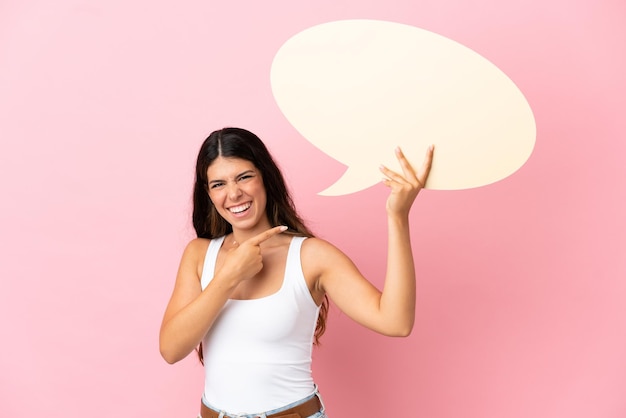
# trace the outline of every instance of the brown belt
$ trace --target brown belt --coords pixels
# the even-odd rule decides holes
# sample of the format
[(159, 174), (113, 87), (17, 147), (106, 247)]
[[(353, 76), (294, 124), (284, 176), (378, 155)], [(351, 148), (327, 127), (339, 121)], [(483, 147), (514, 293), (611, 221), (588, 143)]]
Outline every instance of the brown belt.
[[(314, 414), (320, 410), (322, 406), (318, 397), (314, 395), (310, 400), (283, 411), (267, 415), (267, 418), (281, 417), (282, 418), (305, 418)], [(201, 401), (201, 418), (219, 418), (219, 412), (216, 411), (208, 407)], [(236, 418), (225, 415), (224, 418)]]

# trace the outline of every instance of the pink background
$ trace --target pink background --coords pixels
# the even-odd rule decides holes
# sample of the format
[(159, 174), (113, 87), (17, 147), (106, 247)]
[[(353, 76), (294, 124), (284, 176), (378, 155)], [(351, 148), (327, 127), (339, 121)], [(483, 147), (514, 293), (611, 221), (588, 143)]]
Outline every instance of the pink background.
[(491, 60), (517, 84), (533, 108), (537, 124), (537, 143), (531, 158), (515, 175), (488, 187), (454, 192), (425, 191), (412, 211), (413, 239), (419, 274), (417, 324), (409, 339), (388, 339), (363, 329), (334, 309), (322, 347), (315, 351), (314, 371), (332, 417), (388, 416), (512, 418), (531, 417), (626, 417), (626, 189), (624, 185), (626, 116), (626, 4), (623, 0), (549, 1), (448, 0), (211, 2), (195, 0), (167, 1), (3, 0), (0, 4), (0, 258), (0, 327), (0, 417), (194, 417), (202, 387), (202, 370), (193, 356), (174, 366), (167, 365), (158, 354), (158, 330), (183, 247), (193, 235), (189, 221), (193, 163), (199, 144), (210, 131), (228, 125), (247, 127), (265, 139), (283, 168), (301, 211), (318, 234), (342, 247), (377, 285), (384, 270), (386, 188), (379, 186), (348, 196), (330, 198), (317, 196), (345, 170), (298, 135), (282, 116), (271, 95), (268, 72), (275, 52), (292, 35), (318, 23), (351, 18), (371, 18), (415, 25), (456, 40)]

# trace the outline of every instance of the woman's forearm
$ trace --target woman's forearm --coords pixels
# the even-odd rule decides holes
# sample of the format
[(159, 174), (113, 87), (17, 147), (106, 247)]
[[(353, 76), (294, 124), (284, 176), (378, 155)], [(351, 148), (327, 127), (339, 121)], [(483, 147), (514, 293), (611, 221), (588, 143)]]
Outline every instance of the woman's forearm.
[(380, 309), (384, 316), (390, 335), (403, 336), (408, 336), (412, 330), (415, 317), (416, 291), (416, 283), (414, 262), (410, 240), (410, 234), (408, 216), (397, 216), (389, 214), (388, 219), (388, 249), (386, 277), (380, 303)]
[(163, 322), (160, 334), (160, 351), (163, 358), (171, 364), (183, 359), (197, 347), (213, 324), (232, 292), (232, 288), (222, 283), (218, 280), (213, 280), (199, 296), (168, 319)]

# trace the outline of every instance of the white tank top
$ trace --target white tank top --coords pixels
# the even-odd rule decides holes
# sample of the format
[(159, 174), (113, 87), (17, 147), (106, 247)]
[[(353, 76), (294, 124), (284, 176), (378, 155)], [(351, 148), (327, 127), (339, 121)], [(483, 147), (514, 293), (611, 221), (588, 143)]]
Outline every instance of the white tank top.
[[(211, 405), (234, 414), (262, 412), (278, 408), (311, 395), (315, 389), (311, 370), (312, 346), (319, 310), (308, 289), (301, 266), (300, 249), (305, 237), (293, 237), (289, 247), (282, 287), (275, 293), (258, 299), (244, 300), (229, 299), (203, 341), (203, 351), (205, 370), (204, 399)], [(205, 258), (201, 281), (203, 291), (213, 277), (217, 255), (224, 238), (212, 239)]]

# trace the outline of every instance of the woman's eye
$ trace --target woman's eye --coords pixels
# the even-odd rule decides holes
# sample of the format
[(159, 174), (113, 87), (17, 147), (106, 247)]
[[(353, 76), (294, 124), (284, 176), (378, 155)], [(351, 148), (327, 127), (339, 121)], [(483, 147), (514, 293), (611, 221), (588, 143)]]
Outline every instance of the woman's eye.
[(220, 187), (223, 186), (223, 183), (213, 183), (210, 185), (210, 189), (215, 189)]

